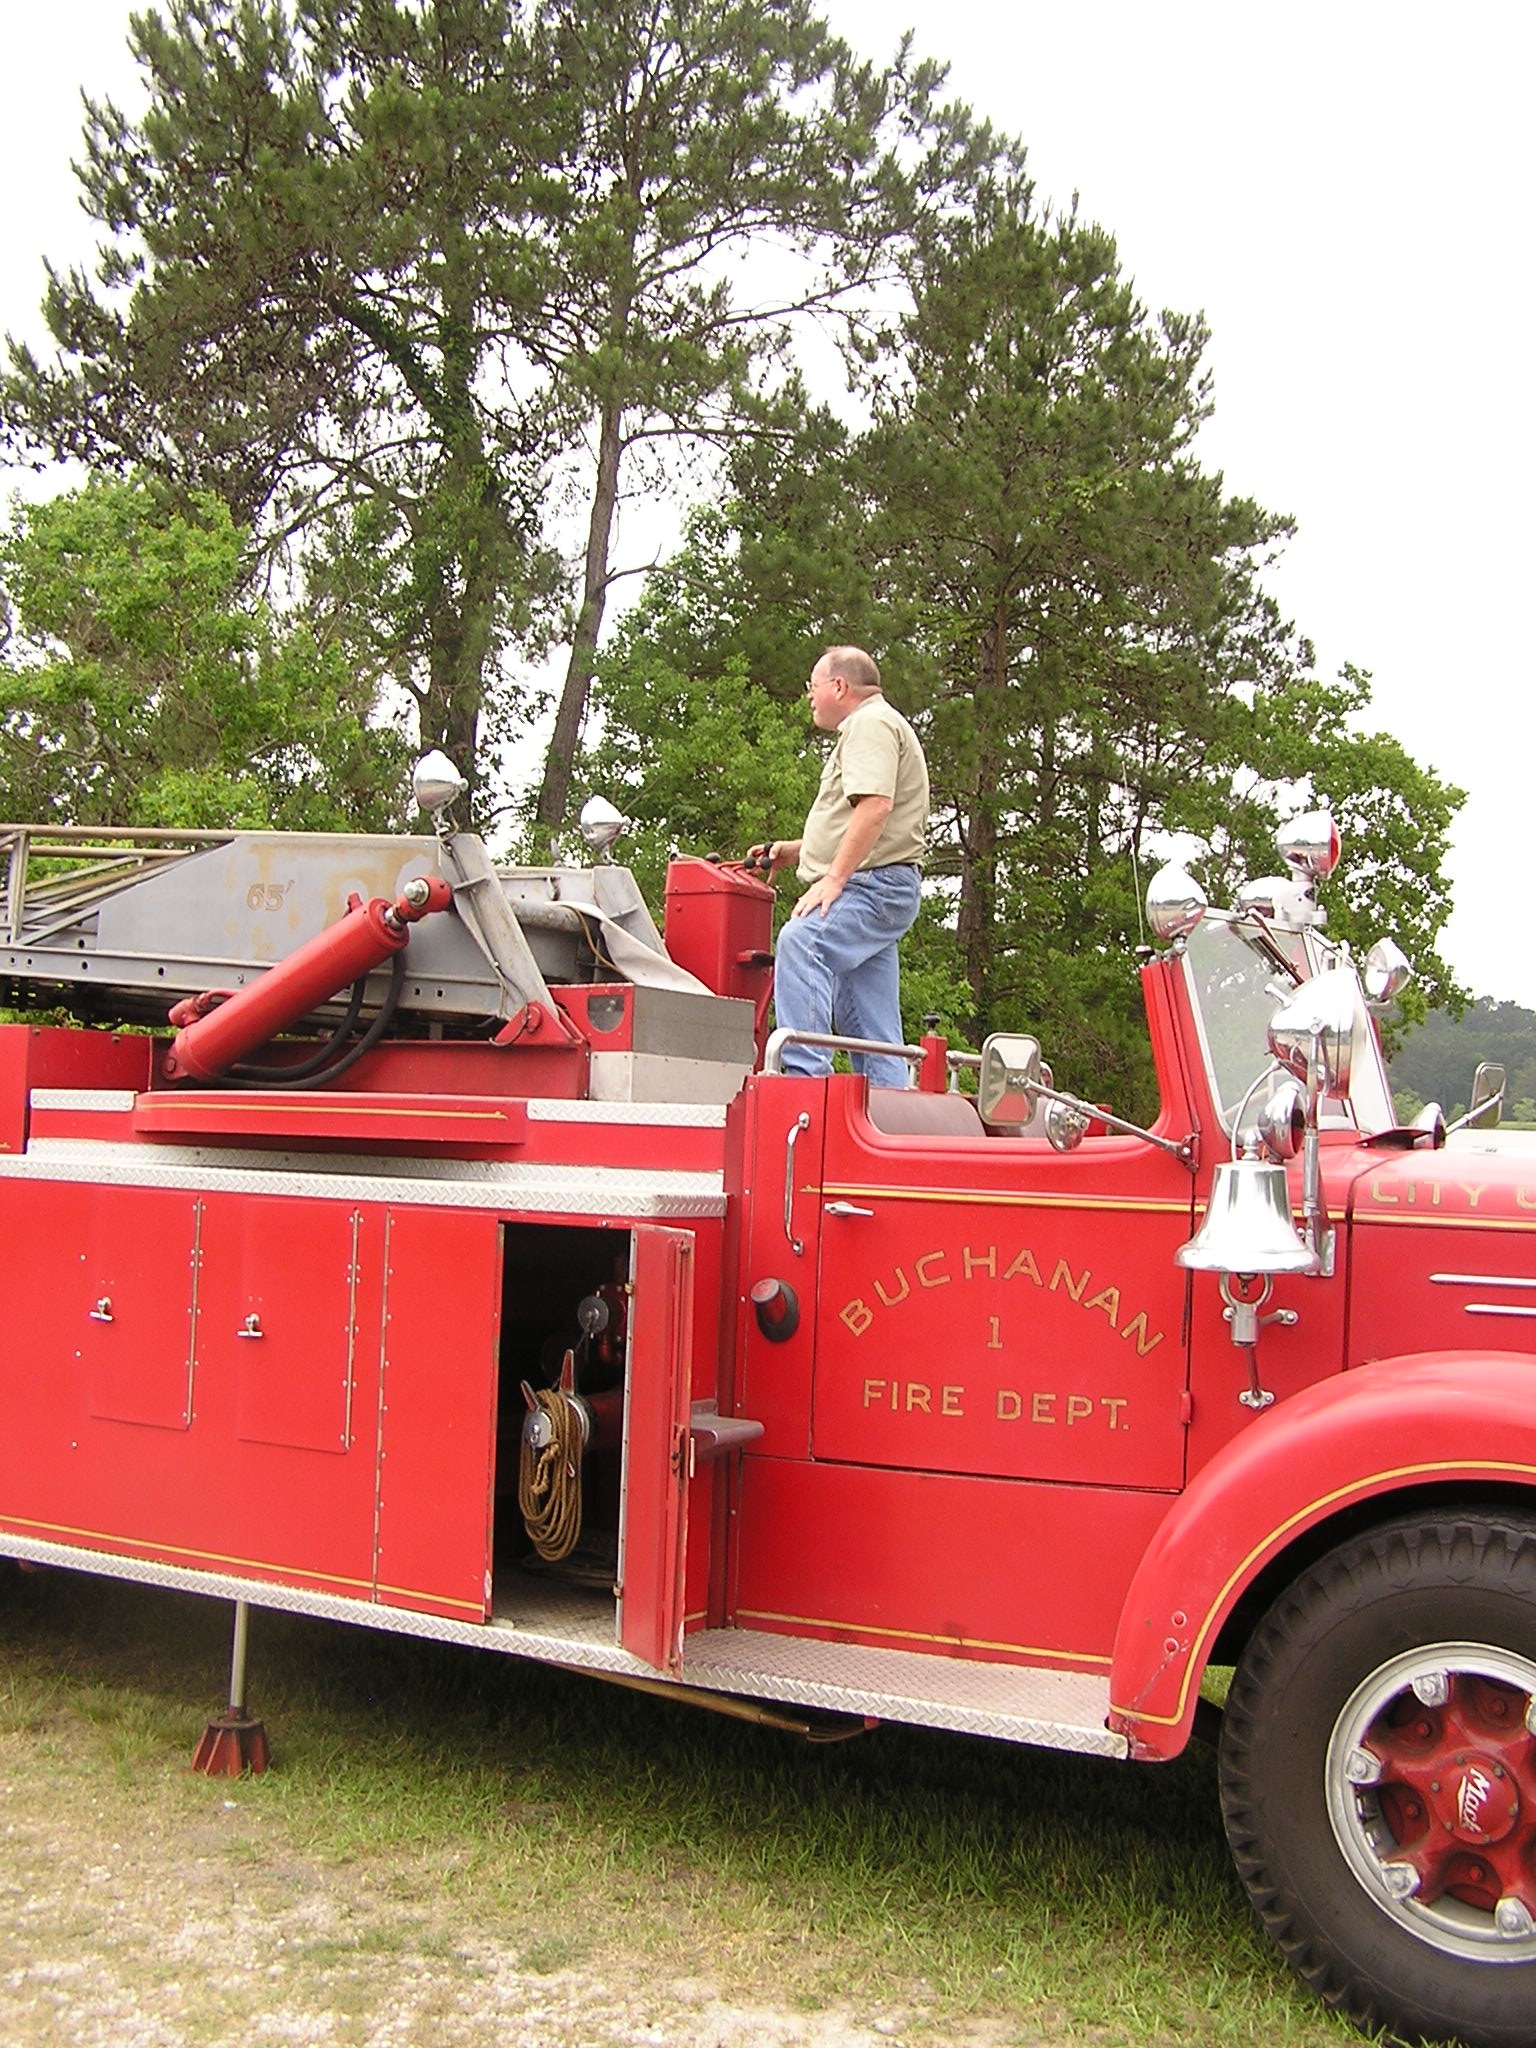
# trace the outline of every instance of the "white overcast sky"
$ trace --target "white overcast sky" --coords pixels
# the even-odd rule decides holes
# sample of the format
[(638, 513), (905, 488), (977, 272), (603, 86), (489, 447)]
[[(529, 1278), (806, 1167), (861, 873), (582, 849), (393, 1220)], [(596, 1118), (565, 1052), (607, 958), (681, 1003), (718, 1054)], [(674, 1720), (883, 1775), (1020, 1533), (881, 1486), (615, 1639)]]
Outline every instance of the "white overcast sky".
[[(1347, 660), (1373, 673), (1372, 721), (1470, 795), (1454, 834), (1455, 907), (1444, 950), (1472, 992), (1536, 1006), (1536, 953), (1530, 909), (1515, 900), (1531, 878), (1536, 796), (1535, 635), (1527, 612), (1528, 565), (1536, 551), (1536, 405), (1532, 399), (1530, 114), (1536, 11), (1479, 0), (1440, 12), (1369, 0), (1294, 0), (1283, 9), (1229, 0), (821, 0), (832, 26), (868, 55), (885, 58), (908, 26), (920, 52), (949, 61), (953, 91), (1027, 144), (1038, 194), (1109, 226), (1145, 304), (1206, 314), (1217, 411), (1199, 446), (1230, 488), (1295, 517), (1300, 529), (1269, 585), (1332, 675)], [(80, 141), (79, 90), (133, 94), (125, 40), (131, 0), (4, 0), (6, 59), (0, 108), (0, 330), (36, 333), (43, 253), (83, 255), (90, 245), (68, 164)]]

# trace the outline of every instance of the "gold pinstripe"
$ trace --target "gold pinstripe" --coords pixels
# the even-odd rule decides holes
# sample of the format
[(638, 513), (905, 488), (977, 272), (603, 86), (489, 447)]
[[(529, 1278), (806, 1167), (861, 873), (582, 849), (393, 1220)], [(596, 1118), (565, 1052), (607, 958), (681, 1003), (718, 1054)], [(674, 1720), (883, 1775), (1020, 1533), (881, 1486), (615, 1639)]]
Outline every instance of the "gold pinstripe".
[(1070, 1197), (1024, 1193), (896, 1187), (827, 1182), (804, 1186), (798, 1192), (811, 1196), (880, 1198), (884, 1200), (1049, 1209), (1176, 1214), (1185, 1217), (1189, 1212), (1189, 1203), (1150, 1198)]
[[(178, 1114), (194, 1109), (203, 1111), (212, 1117), (228, 1116), (233, 1107), (243, 1116), (272, 1115), (291, 1115), (300, 1107), (305, 1116), (347, 1118), (368, 1116), (433, 1121), (476, 1120), (506, 1123), (514, 1121), (505, 1111), (497, 1109), (447, 1110), (440, 1108), (413, 1109), (381, 1105), (376, 1101), (352, 1105), (319, 1104), (307, 1102), (301, 1104), (239, 1103), (202, 1103), (179, 1097), (175, 1101)], [(68, 1111), (52, 1111), (53, 1115), (68, 1115)]]

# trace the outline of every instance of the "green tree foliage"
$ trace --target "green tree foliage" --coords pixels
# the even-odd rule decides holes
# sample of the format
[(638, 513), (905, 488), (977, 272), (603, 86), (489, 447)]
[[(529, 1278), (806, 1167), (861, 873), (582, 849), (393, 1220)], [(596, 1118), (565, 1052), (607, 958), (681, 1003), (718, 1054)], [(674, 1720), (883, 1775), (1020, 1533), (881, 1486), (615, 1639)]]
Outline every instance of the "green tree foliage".
[[(1150, 1077), (1134, 962), (1142, 889), (1172, 833), (1197, 835), (1215, 895), (1240, 876), (1274, 869), (1274, 825), (1315, 801), (1335, 804), (1351, 842), (1351, 858), (1329, 892), (1335, 931), (1353, 940), (1395, 930), (1441, 997), (1450, 982), (1432, 947), (1449, 906), (1439, 867), (1458, 797), (1389, 740), (1352, 731), (1369, 689), (1354, 671), (1332, 686), (1310, 675), (1310, 652), (1262, 590), (1260, 574), (1290, 526), (1202, 472), (1190, 444), (1209, 407), (1199, 321), (1145, 315), (1100, 228), (1036, 217), (1027, 185), (1018, 179), (990, 188), (973, 216), (924, 241), (910, 272), (912, 307), (869, 368), (870, 424), (857, 433), (808, 408), (797, 446), (743, 450), (730, 504), (695, 521), (684, 550), (613, 653), (630, 675), (658, 657), (697, 679), (740, 673), (742, 721), (760, 717), (759, 700), (798, 700), (809, 664), (826, 640), (859, 639), (880, 654), (892, 696), (922, 731), (935, 787), (934, 901), (904, 953), (909, 1031), (929, 1007), (972, 1036), (1006, 1026), (1035, 1029), (1070, 1085), (1145, 1104)], [(620, 721), (631, 711), (621, 694), (605, 706)]]
[(619, 805), (636, 828), (625, 856), (648, 889), (658, 890), (667, 860), (674, 851), (738, 859), (749, 845), (775, 835), (776, 820), (804, 812), (814, 794), (820, 764), (808, 748), (803, 720), (749, 684), (740, 658), (729, 659), (716, 676), (695, 678), (639, 647), (634, 662), (604, 660), (598, 685), (604, 736), (581, 760), (581, 783)]
[[(109, 233), (93, 271), (51, 275), (45, 310), (59, 353), (47, 363), (13, 343), (0, 412), (14, 445), (213, 490), (268, 536), (299, 536), (313, 591), (363, 660), (416, 697), (422, 739), (481, 769), (528, 709), (504, 685), (507, 660), (565, 635), (570, 654), (539, 816), (557, 823), (608, 590), (612, 533), (625, 467), (665, 444), (727, 437), (753, 424), (791, 309), (822, 305), (865, 278), (909, 206), (915, 180), (943, 190), (985, 142), (960, 115), (940, 121), (934, 67), (877, 74), (830, 37), (805, 0), (534, 0), (173, 0), (132, 27), (149, 103), (138, 123), (108, 105), (91, 107), (80, 174), (85, 206)], [(555, 543), (571, 524), (586, 529), (580, 566), (562, 568)], [(779, 253), (773, 266), (745, 260), (764, 243)]]
[(166, 510), (142, 484), (99, 481), (40, 506), (18, 509), (0, 544), (0, 598), (6, 629), (0, 673), (0, 807), (9, 821), (184, 827), (388, 828), (397, 821), (405, 764), (400, 736), (370, 728), (371, 696), (357, 686), (339, 648), (322, 648), (307, 628), (281, 625), (266, 605), (243, 595), (249, 571), (245, 538), (218, 497), (195, 493), (182, 510)]

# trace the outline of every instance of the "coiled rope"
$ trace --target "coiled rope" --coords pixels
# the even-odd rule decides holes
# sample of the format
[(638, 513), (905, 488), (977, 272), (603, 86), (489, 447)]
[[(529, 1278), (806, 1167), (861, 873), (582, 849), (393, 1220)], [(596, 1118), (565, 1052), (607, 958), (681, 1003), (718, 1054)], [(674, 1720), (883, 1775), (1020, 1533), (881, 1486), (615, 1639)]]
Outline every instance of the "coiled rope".
[(582, 1430), (576, 1407), (557, 1390), (547, 1389), (535, 1393), (536, 1411), (547, 1418), (551, 1433), (550, 1442), (537, 1448), (524, 1435), (521, 1442), (518, 1505), (529, 1536), (539, 1556), (552, 1564), (568, 1557), (580, 1536), (582, 1512), (581, 1464)]

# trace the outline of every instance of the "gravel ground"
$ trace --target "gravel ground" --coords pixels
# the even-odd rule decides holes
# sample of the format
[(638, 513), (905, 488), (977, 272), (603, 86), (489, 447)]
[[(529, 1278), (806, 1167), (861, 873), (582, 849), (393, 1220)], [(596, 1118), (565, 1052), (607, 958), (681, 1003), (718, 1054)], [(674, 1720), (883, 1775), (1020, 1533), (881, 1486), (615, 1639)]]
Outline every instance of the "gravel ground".
[(579, 1967), (561, 1966), (561, 1935), (515, 1945), (484, 1925), (470, 1925), (443, 1895), (442, 1872), (410, 1857), (331, 1863), (296, 1858), (276, 1817), (231, 1787), (180, 1774), (154, 1782), (103, 1763), (101, 1731), (86, 1724), (0, 1735), (0, 2043), (6, 2048), (255, 2048), (265, 2044), (334, 2044), (334, 2048), (732, 2048), (997, 2048), (1046, 2038), (991, 2024), (939, 2034), (918, 2009), (791, 2011), (723, 2002), (716, 1986), (582, 1955)]

